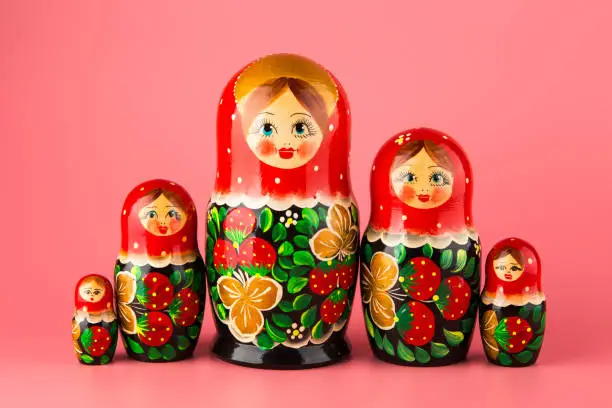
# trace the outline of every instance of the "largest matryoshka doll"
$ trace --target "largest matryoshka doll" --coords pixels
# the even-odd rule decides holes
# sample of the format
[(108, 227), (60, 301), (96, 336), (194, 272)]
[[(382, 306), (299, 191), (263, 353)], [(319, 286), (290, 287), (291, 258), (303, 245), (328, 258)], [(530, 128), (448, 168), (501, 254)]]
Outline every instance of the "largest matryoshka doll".
[(136, 360), (150, 362), (166, 362), (182, 360), (191, 356), (197, 344), (202, 322), (206, 289), (204, 279), (205, 267), (197, 246), (197, 218), (194, 203), (185, 189), (173, 182), (158, 179), (145, 182), (135, 187), (126, 198), (121, 215), (122, 236), (120, 253), (115, 266), (115, 294), (122, 335), (128, 355)]
[(215, 313), (218, 335), (212, 350), (219, 357), (232, 363), (267, 368), (299, 368), (325, 365), (344, 359), (350, 351), (345, 334), (355, 287), (358, 240), (358, 216), (350, 185), (348, 165), (350, 124), (348, 104), (343, 89), (329, 72), (311, 60), (297, 55), (281, 54), (264, 57), (250, 64), (233, 77), (223, 93), (218, 112), (217, 147), (217, 178), (208, 213), (207, 261), (210, 292)]
[(391, 138), (380, 150), (375, 160), (371, 175), (371, 219), (362, 241), (361, 254), (362, 269), (361, 284), (366, 326), (374, 353), (379, 359), (398, 364), (420, 366), (435, 366), (451, 364), (465, 359), (470, 344), (479, 302), (480, 262), (481, 255), (478, 235), (473, 227), (471, 211), (473, 181), (470, 166), (465, 154), (458, 144), (445, 134), (432, 129), (419, 128), (405, 131)]

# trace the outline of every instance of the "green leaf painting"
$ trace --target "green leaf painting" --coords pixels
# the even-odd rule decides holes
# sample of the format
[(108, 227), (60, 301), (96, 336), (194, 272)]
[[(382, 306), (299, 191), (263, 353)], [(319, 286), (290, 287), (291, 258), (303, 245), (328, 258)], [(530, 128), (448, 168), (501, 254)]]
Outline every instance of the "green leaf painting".
[(441, 343), (431, 342), (431, 355), (436, 358), (442, 358), (449, 354), (449, 349), (445, 344)]
[(267, 206), (261, 213), (259, 219), (261, 231), (265, 233), (266, 232), (271, 228), (273, 220), (273, 216), (271, 211)]
[(307, 328), (311, 328), (314, 324), (316, 320), (317, 310), (317, 308), (318, 307), (314, 306), (304, 312), (301, 316), (301, 324)]
[(289, 293), (294, 294), (299, 292), (308, 284), (308, 280), (307, 278), (299, 277), (291, 277), (288, 282), (287, 287), (288, 294)]
[(300, 251), (296, 251), (293, 255), (293, 260), (296, 265), (301, 266), (309, 266), (314, 268), (315, 267), (315, 263), (314, 259), (312, 255), (309, 251), (301, 250)]
[(460, 331), (451, 331), (444, 329), (443, 328), (443, 332), (445, 337), (447, 341), (450, 346), (456, 346), (460, 344), (464, 339), (464, 334)]
[(407, 362), (413, 362), (415, 361), (415, 357), (414, 353), (410, 350), (410, 348), (405, 345), (400, 341), (398, 344), (397, 349), (397, 354), (399, 358)]
[(128, 336), (127, 340), (128, 346), (131, 351), (136, 354), (143, 354), (144, 352), (143, 348), (136, 342), (130, 338)]
[(392, 344), (386, 335), (385, 335), (382, 343), (384, 351), (388, 354), (392, 356), (395, 356), (395, 352), (394, 348)]
[(467, 253), (465, 249), (460, 249), (457, 251), (455, 269), (454, 268), (452, 272), (456, 273), (461, 271), (466, 266), (467, 260)]
[(287, 236), (287, 231), (284, 225), (280, 223), (277, 223), (274, 227), (272, 231), (272, 238), (273, 242), (277, 242), (285, 240)]
[(293, 302), (293, 309), (297, 311), (302, 310), (309, 306), (310, 303), (312, 299), (312, 296), (308, 294), (303, 294), (296, 297)]
[(433, 250), (432, 246), (428, 243), (424, 245), (422, 249), (423, 255), (427, 257), (427, 258), (431, 258), (433, 255)]
[(423, 349), (419, 347), (415, 347), (415, 353), (416, 361), (422, 364), (424, 364), (428, 363), (431, 359), (429, 354)]
[(446, 249), (442, 251), (440, 258), (440, 268), (444, 270), (448, 269), (452, 266), (453, 258), (453, 251), (450, 249)]
[(311, 224), (314, 229), (317, 229), (319, 226), (319, 217), (317, 213), (317, 212), (312, 209), (308, 208), (306, 208), (302, 210), (302, 218), (306, 220)]

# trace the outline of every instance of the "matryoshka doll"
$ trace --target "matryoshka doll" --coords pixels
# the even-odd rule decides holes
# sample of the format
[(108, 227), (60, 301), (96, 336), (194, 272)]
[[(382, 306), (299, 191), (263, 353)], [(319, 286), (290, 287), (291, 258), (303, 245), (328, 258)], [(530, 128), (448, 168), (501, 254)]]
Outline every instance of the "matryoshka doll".
[(218, 170), (214, 192), (209, 205), (206, 252), (210, 293), (215, 313), (218, 334), (212, 350), (217, 356), (232, 363), (267, 368), (299, 368), (319, 366), (338, 362), (351, 352), (344, 336), (355, 288), (358, 239), (358, 213), (351, 191), (348, 165), (350, 128), (349, 109), (344, 91), (334, 77), (317, 63), (297, 55), (279, 54), (264, 57), (250, 64), (234, 76), (223, 93), (218, 112), (217, 147)]
[(89, 365), (104, 365), (112, 361), (115, 351), (118, 337), (116, 316), (113, 309), (113, 291), (110, 281), (101, 275), (92, 274), (81, 278), (75, 288), (75, 310), (72, 321), (72, 337), (74, 350), (80, 362)]
[(176, 183), (164, 180), (151, 180), (136, 186), (126, 198), (121, 215), (122, 236), (120, 253), (115, 266), (115, 293), (124, 344), (129, 356), (140, 361), (155, 362), (178, 361), (192, 356), (198, 340), (202, 323), (205, 299), (204, 264), (199, 252), (197, 242), (197, 218), (195, 206), (187, 191)]
[(529, 366), (536, 362), (542, 345), (545, 328), (546, 302), (541, 286), (540, 258), (532, 245), (520, 238), (508, 238), (497, 243), (488, 254), (485, 268), (486, 272), (485, 285), (481, 296), (480, 315), (480, 324), (481, 336), (487, 359), (493, 364), (516, 367)]
[(371, 215), (369, 224), (363, 236), (361, 250), (361, 290), (367, 331), (374, 354), (380, 359), (397, 364), (417, 366), (438, 366), (452, 364), (464, 360), (469, 349), (478, 307), (478, 297), (480, 277), (480, 247), (478, 235), (474, 229), (471, 211), (473, 182), (470, 165), (464, 152), (458, 144), (444, 133), (429, 128), (419, 128), (404, 131), (388, 140), (378, 152), (371, 173)]

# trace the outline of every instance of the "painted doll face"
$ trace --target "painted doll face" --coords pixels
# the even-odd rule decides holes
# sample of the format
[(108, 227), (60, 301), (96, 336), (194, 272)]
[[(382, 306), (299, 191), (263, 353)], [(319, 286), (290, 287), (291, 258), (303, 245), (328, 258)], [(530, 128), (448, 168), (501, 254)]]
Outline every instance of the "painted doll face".
[(79, 294), (83, 300), (87, 302), (96, 303), (100, 301), (104, 297), (105, 293), (105, 287), (95, 280), (86, 280), (79, 288)]
[(163, 193), (158, 198), (140, 210), (139, 217), (142, 224), (149, 232), (157, 236), (169, 236), (174, 234), (182, 229), (186, 222), (186, 215), (185, 211), (168, 200)]
[(515, 281), (523, 274), (524, 270), (524, 266), (510, 254), (495, 259), (493, 263), (495, 272), (498, 278), (503, 281), (510, 282)]
[(425, 149), (421, 149), (418, 153), (395, 168), (391, 174), (393, 188), (398, 197), (406, 204), (414, 208), (421, 209), (429, 209), (437, 207), (449, 200), (452, 194), (453, 176), (452, 172), (438, 165), (429, 155)]
[(279, 168), (288, 169), (300, 167), (312, 159), (318, 150), (323, 140), (323, 133), (310, 112), (303, 107), (288, 87), (278, 98), (256, 115), (249, 127), (247, 138), (247, 143), (258, 159), (267, 164)]

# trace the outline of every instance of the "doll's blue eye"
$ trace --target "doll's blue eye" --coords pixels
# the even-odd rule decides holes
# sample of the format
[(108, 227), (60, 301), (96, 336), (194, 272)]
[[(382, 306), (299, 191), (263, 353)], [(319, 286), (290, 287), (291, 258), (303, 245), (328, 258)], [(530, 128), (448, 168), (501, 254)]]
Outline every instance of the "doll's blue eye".
[(155, 211), (150, 211), (147, 215), (147, 217), (151, 219), (156, 217), (156, 215), (157, 215)]
[(271, 136), (273, 133), (273, 126), (270, 124), (264, 124), (262, 128), (262, 132), (264, 136)]
[(295, 125), (295, 130), (297, 135), (301, 135), (305, 133), (306, 129), (305, 125), (303, 123), (299, 123)]
[(415, 177), (413, 173), (408, 173), (406, 176), (406, 181), (410, 183), (415, 181)]
[(432, 185), (438, 186), (442, 186), (450, 184), (448, 179), (443, 173), (439, 172), (434, 172), (430, 177), (430, 181)]

